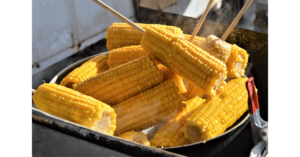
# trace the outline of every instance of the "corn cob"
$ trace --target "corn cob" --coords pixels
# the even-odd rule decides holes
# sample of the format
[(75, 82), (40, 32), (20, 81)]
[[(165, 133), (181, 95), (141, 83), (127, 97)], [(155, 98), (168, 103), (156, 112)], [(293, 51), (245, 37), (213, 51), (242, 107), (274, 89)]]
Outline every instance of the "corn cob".
[(185, 142), (189, 141), (184, 137), (184, 133), (179, 131), (181, 130), (180, 129), (184, 124), (188, 116), (202, 104), (205, 100), (198, 97), (194, 97), (194, 98), (187, 101), (186, 103), (187, 107), (183, 109), (183, 111), (173, 118), (164, 124), (156, 133), (150, 142), (152, 147), (171, 147), (178, 146), (180, 142), (180, 144), (185, 144)]
[(130, 61), (145, 55), (149, 54), (148, 52), (143, 49), (140, 45), (136, 46), (130, 46), (114, 49), (110, 51), (109, 50), (109, 55), (107, 63), (109, 66), (109, 68), (112, 68)]
[(202, 105), (194, 112), (188, 117), (186, 122), (181, 130), (184, 132), (184, 136), (189, 139), (192, 143), (196, 142), (210, 139), (222, 134), (229, 127), (239, 118), (243, 115), (243, 114), (248, 108), (248, 96), (247, 91), (245, 83), (248, 80), (244, 78), (238, 78), (227, 83), (225, 89), (217, 96), (213, 97)]
[[(207, 52), (221, 61), (225, 63), (226, 63), (230, 55), (231, 51), (231, 45), (222, 40), (217, 37), (213, 35), (211, 35), (206, 38), (195, 36), (195, 37), (192, 42), (193, 44)], [(185, 40), (189, 41), (191, 35), (184, 34)]]
[[(201, 98), (206, 96), (205, 95), (203, 89), (200, 88), (194, 85), (193, 83), (189, 82), (188, 81), (188, 85), (187, 88), (186, 93), (182, 94), (187, 98), (185, 99), (190, 99), (195, 97), (197, 96)], [(224, 89), (226, 85), (226, 84), (225, 80), (223, 80), (219, 87), (216, 91), (216, 95), (217, 94), (221, 93)]]
[(184, 106), (182, 102), (186, 99), (178, 94), (179, 90), (174, 81), (168, 80), (157, 86), (153, 88), (147, 90), (120, 103), (113, 106), (114, 109), (118, 117), (117, 120), (117, 128), (114, 135), (118, 135), (131, 130), (137, 131), (141, 131), (150, 127), (156, 124), (167, 120), (177, 115), (181, 111)]
[(213, 35), (209, 35), (204, 41), (199, 43), (199, 47), (210, 54), (218, 59), (224, 63), (226, 63), (231, 53), (231, 45), (224, 41), (223, 41), (219, 38)]
[[(190, 99), (195, 97), (197, 96), (201, 98), (202, 96), (203, 98), (204, 91), (200, 88), (196, 86), (192, 83), (190, 82), (188, 83), (187, 92), (183, 94), (186, 98), (186, 99)], [(218, 89), (219, 91), (220, 86)]]
[(215, 95), (216, 91), (223, 80), (225, 80), (227, 73), (226, 65), (222, 62), (217, 59), (193, 44), (185, 40), (179, 35), (173, 33), (163, 28), (155, 27), (147, 27), (141, 42), (142, 47), (147, 51), (152, 54), (153, 54), (156, 59), (172, 71), (179, 75), (188, 81), (194, 83), (197, 87), (202, 88), (207, 95)]
[(60, 85), (70, 88), (74, 88), (75, 86), (83, 81), (100, 73), (106, 70), (108, 70), (107, 59), (108, 61), (108, 56), (104, 55), (98, 55), (91, 59), (86, 62), (79, 67), (75, 69), (70, 73), (61, 81)]
[[(199, 47), (200, 47), (201, 43), (205, 41), (206, 39), (202, 37), (196, 36), (195, 36), (192, 42), (193, 44)], [(189, 41), (189, 40), (191, 36), (192, 35), (184, 34), (184, 39), (188, 41)]]
[[(108, 50), (110, 50), (127, 46), (136, 45), (140, 45), (140, 42), (143, 36), (144, 35), (140, 32), (133, 28), (129, 25), (125, 23), (114, 23), (108, 28), (106, 37), (107, 41), (107, 46)], [(181, 29), (177, 27), (173, 26), (162, 25), (152, 24), (141, 24), (137, 23), (137, 25), (144, 29), (147, 27), (151, 27), (156, 26), (162, 27), (172, 32), (177, 34), (181, 34), (183, 33)]]
[(217, 96), (218, 95), (221, 93), (222, 93), (226, 86), (226, 82), (224, 81), (223, 80), (217, 91), (216, 92)]
[(234, 44), (231, 48), (231, 53), (229, 58), (226, 64), (226, 65), (228, 69), (228, 77), (238, 78), (244, 75), (246, 66), (247, 66), (249, 56), (245, 50), (241, 48)]
[(163, 76), (156, 66), (154, 61), (154, 57), (151, 55), (146, 55), (116, 67), (108, 70), (97, 75), (82, 82), (76, 86), (75, 85), (75, 90), (87, 95), (91, 96), (99, 100), (108, 104), (112, 105), (125, 100), (162, 82), (163, 80)]
[(95, 130), (112, 135), (113, 135), (116, 127), (116, 115), (113, 108), (89, 96), (87, 96), (71, 89), (55, 84), (47, 84), (45, 83), (38, 87), (33, 96), (33, 101), (36, 107), (41, 110), (53, 115), (82, 125)]
[[(110, 51), (109, 52), (109, 58), (107, 62), (109, 66), (109, 68), (112, 68), (130, 61), (145, 55), (150, 54), (144, 50), (140, 45), (136, 46), (130, 46), (114, 49)], [(174, 73), (168, 69), (163, 65), (157, 61), (155, 59), (155, 62), (158, 68), (162, 73), (164, 76), (164, 81), (171, 79), (174, 79), (175, 83), (176, 83), (180, 90), (180, 93), (184, 93), (187, 91), (186, 90), (183, 83), (182, 77)]]
[[(226, 63), (230, 55), (231, 51), (231, 45), (223, 41), (217, 37), (213, 35), (211, 35), (206, 38), (195, 36), (195, 37), (192, 42), (193, 44), (207, 52), (221, 61), (225, 63)], [(185, 40), (189, 41), (191, 35), (184, 34)]]
[(164, 81), (173, 79), (179, 89), (179, 94), (182, 94), (187, 92), (187, 90), (186, 86), (187, 86), (182, 77), (169, 70), (169, 69), (161, 64), (158, 64), (157, 66), (160, 71), (164, 76)]
[(131, 141), (135, 142), (148, 146), (150, 146), (150, 144), (146, 135), (142, 132), (138, 132), (130, 131), (131, 132), (127, 132), (120, 135), (118, 137)]
[[(198, 47), (206, 51), (226, 64), (228, 72), (228, 77), (237, 78), (241, 77), (245, 73), (245, 69), (247, 65), (249, 56), (245, 50), (241, 48), (234, 44), (234, 45), (229, 44), (224, 41), (213, 35), (210, 35), (207, 39), (200, 37), (195, 37), (192, 43)], [(185, 40), (189, 40), (190, 36), (191, 35), (188, 35), (184, 34), (185, 38)]]

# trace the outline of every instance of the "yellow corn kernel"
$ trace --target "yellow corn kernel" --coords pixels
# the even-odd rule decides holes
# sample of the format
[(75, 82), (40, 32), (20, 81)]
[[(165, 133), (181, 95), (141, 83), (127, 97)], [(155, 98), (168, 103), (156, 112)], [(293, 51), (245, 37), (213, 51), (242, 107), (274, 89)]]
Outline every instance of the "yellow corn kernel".
[(162, 126), (156, 133), (150, 142), (152, 147), (172, 147), (187, 144), (186, 142), (188, 141), (184, 136), (184, 134), (180, 129), (186, 121), (187, 117), (199, 107), (205, 100), (198, 97), (194, 97), (194, 98), (187, 101), (186, 103), (187, 107), (175, 117), (171, 119)]
[(109, 66), (109, 68), (112, 68), (117, 66), (123, 64), (140, 57), (149, 54), (148, 52), (143, 49), (140, 45), (136, 46), (130, 46), (114, 49), (110, 51), (109, 52), (109, 58), (107, 62), (107, 63)]
[(150, 144), (147, 137), (143, 132), (138, 132), (131, 131), (124, 133), (118, 136), (118, 137), (131, 141), (135, 142), (148, 146), (150, 146)]
[[(125, 23), (114, 23), (108, 28), (106, 36), (107, 42), (107, 46), (108, 50), (110, 50), (127, 46), (136, 45), (140, 45), (140, 42), (143, 36), (143, 34), (135, 29), (129, 25)], [(145, 24), (135, 23), (139, 26), (144, 29), (148, 27), (162, 27), (172, 32), (177, 34), (181, 34), (183, 33), (181, 29), (177, 27), (173, 26), (162, 25), (154, 24)]]
[(186, 98), (186, 99), (190, 99), (195, 97), (197, 96), (201, 98), (202, 96), (203, 98), (204, 92), (201, 88), (200, 88), (194, 85), (193, 83), (189, 82), (188, 83), (187, 92), (183, 94)]
[[(196, 36), (195, 36), (192, 42), (193, 44), (199, 47), (200, 47), (201, 43), (205, 41), (206, 39), (202, 37)], [(191, 36), (192, 35), (184, 34), (184, 39), (188, 41), (189, 41), (189, 40)]]
[[(211, 35), (206, 38), (195, 36), (195, 37), (192, 42), (193, 44), (207, 52), (218, 59), (224, 63), (226, 63), (230, 55), (231, 51), (231, 45), (223, 41), (219, 38), (213, 35)], [(185, 40), (189, 41), (191, 35), (184, 34), (185, 38)]]
[(242, 77), (240, 76), (244, 75), (246, 66), (247, 66), (249, 56), (245, 50), (241, 48), (234, 44), (231, 48), (231, 54), (226, 64), (226, 65), (228, 69), (228, 77), (237, 78)]
[[(246, 66), (247, 66), (249, 55), (245, 50), (234, 44), (232, 45), (223, 41), (217, 37), (213, 35), (210, 35), (207, 39), (200, 37), (195, 37), (192, 43), (198, 47), (206, 51), (226, 64), (228, 72), (228, 77), (234, 78), (238, 78), (244, 75)], [(189, 40), (190, 36), (185, 34), (185, 40)]]
[(182, 77), (176, 74), (170, 70), (166, 67), (161, 64), (158, 64), (157, 66), (158, 68), (164, 76), (164, 81), (169, 80), (174, 80), (179, 89), (179, 94), (182, 94), (187, 92), (187, 90), (186, 86), (187, 86)]
[(75, 86), (83, 81), (96, 75), (104, 71), (108, 70), (107, 59), (108, 61), (108, 56), (104, 55), (99, 55), (97, 56), (96, 56), (86, 62), (79, 67), (75, 69), (70, 73), (61, 81), (60, 85), (70, 88), (74, 88)]
[(110, 105), (112, 105), (123, 101), (160, 83), (163, 81), (163, 75), (158, 69), (155, 64), (153, 55), (147, 55), (138, 58), (116, 67), (110, 69), (84, 81), (77, 85), (74, 89), (82, 93), (93, 97), (97, 99)]
[(224, 63), (226, 63), (231, 53), (231, 45), (224, 41), (223, 41), (219, 38), (213, 35), (209, 35), (203, 42), (200, 42), (199, 47), (207, 52), (218, 59)]
[(155, 58), (169, 69), (182, 77), (186, 80), (195, 84), (199, 88), (203, 89), (204, 93), (212, 96), (216, 94), (216, 91), (223, 80), (225, 80), (227, 73), (226, 65), (222, 62), (213, 56), (199, 48), (193, 44), (183, 39), (182, 35), (175, 34), (163, 28), (157, 27), (147, 27), (141, 42), (141, 45), (145, 50), (154, 55)]
[(47, 84), (45, 83), (38, 87), (33, 96), (33, 101), (36, 107), (41, 110), (53, 115), (82, 125), (101, 132), (113, 135), (116, 128), (116, 115), (113, 108), (108, 105), (97, 100), (89, 96), (87, 96), (71, 89), (55, 84)]
[(248, 95), (245, 83), (248, 80), (244, 78), (238, 78), (228, 82), (224, 90), (219, 95), (212, 97), (208, 100), (187, 118), (187, 120), (182, 129), (186, 138), (192, 143), (200, 141), (204, 141), (215, 137), (220, 135), (225, 132), (226, 129), (232, 125), (233, 125), (236, 120), (239, 119), (248, 108)]
[(221, 93), (222, 93), (226, 86), (226, 82), (224, 81), (223, 80), (217, 91), (216, 92), (217, 95)]
[(186, 99), (178, 94), (179, 90), (173, 80), (169, 80), (164, 82), (159, 85), (145, 91), (122, 102), (118, 104), (113, 106), (114, 109), (118, 117), (117, 120), (117, 128), (114, 135), (119, 135), (125, 132), (132, 130), (137, 131), (141, 131), (161, 122), (165, 121), (175, 116), (186, 106), (181, 102)]

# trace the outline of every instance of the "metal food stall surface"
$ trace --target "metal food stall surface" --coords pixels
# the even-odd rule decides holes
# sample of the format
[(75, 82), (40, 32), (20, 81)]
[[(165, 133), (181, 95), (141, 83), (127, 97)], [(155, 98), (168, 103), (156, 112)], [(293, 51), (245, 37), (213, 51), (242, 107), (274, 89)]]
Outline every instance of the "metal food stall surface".
[[(32, 120), (33, 124), (32, 131), (32, 144), (33, 156), (180, 156), (184, 155), (191, 156), (216, 156), (223, 155), (231, 151), (239, 151), (235, 149), (230, 150), (237, 146), (251, 149), (240, 149), (248, 152), (242, 152), (243, 155), (248, 156), (253, 145), (249, 122), (249, 118), (236, 129), (225, 135), (202, 144), (193, 144), (176, 148), (158, 149), (127, 141), (123, 139), (103, 134), (65, 120), (52, 116), (33, 107), (32, 112)], [(268, 34), (253, 31), (239, 28), (235, 28), (226, 41), (232, 44), (236, 44), (245, 49), (250, 54), (249, 61), (246, 71), (247, 77), (254, 77), (256, 86), (258, 89), (259, 101), (261, 105), (261, 114), (263, 119), (268, 120)], [(185, 34), (191, 34), (198, 21), (197, 19), (140, 7), (138, 21), (141, 23), (151, 23), (173, 25), (181, 28)], [(92, 55), (107, 51), (105, 47), (105, 39), (92, 45), (70, 57), (53, 65), (49, 68), (56, 66), (62, 66), (60, 70), (77, 61)], [(209, 21), (205, 21), (197, 36), (207, 37), (212, 34), (220, 37), (229, 26)], [(236, 137), (247, 140), (242, 140), (236, 141)], [(239, 121), (247, 116), (246, 112)], [(49, 77), (44, 80), (50, 82)], [(231, 140), (235, 144), (232, 147)], [(243, 134), (243, 138), (239, 137)]]

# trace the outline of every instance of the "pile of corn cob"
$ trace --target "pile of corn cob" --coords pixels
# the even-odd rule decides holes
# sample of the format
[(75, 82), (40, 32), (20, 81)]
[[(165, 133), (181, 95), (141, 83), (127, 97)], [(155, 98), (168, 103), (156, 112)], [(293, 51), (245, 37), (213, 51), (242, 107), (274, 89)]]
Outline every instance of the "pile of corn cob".
[[(65, 77), (59, 85), (45, 83), (38, 88), (33, 96), (33, 100), (37, 108), (54, 115), (85, 126), (98, 131), (153, 147), (173, 147), (210, 139), (222, 134), (229, 127), (248, 109), (247, 102), (248, 97), (245, 85), (247, 79), (241, 78), (244, 74), (248, 59), (248, 55), (246, 51), (238, 46), (227, 43), (212, 35), (207, 38), (195, 37), (192, 44), (188, 40), (191, 35), (184, 34), (180, 28), (172, 26), (149, 24), (137, 24), (147, 31), (143, 34), (124, 23), (115, 23), (108, 28), (106, 37), (109, 55), (99, 55), (91, 59), (74, 70)], [(140, 131), (151, 127), (159, 123), (164, 123), (162, 127), (158, 130), (152, 139), (147, 139), (147, 136)], [(235, 78), (226, 83), (226, 77)]]

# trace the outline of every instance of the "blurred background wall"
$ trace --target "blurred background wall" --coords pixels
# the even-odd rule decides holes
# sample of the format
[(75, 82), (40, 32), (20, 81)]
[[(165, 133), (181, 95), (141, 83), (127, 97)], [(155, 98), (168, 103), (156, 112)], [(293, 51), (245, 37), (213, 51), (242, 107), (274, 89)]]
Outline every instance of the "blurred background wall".
[[(59, 71), (78, 60), (73, 58), (82, 53), (88, 54), (82, 50), (93, 44), (97, 47), (93, 51), (96, 53), (107, 51), (105, 44), (95, 44), (98, 42), (105, 42), (106, 29), (114, 22), (123, 22), (108, 12), (91, 0), (32, 0), (32, 88), (36, 89), (44, 81), (49, 82)], [(139, 6), (176, 14), (200, 19), (209, 0), (101, 0), (106, 4), (119, 12), (126, 17), (137, 23), (138, 11)], [(248, 29), (267, 33), (268, 23), (268, 0), (254, 0), (236, 27)], [(246, 0), (215, 0), (209, 13), (205, 20), (208, 20), (229, 25), (233, 20), (243, 6)]]
[[(91, 0), (33, 0), (32, 3), (32, 30), (33, 34), (32, 35), (32, 75), (40, 72), (49, 66), (75, 53), (89, 45), (105, 37), (107, 28), (114, 22), (122, 22), (120, 20), (96, 4)], [(105, 3), (113, 8), (129, 19), (136, 22), (134, 4), (132, 0), (103, 0)]]

